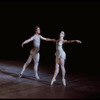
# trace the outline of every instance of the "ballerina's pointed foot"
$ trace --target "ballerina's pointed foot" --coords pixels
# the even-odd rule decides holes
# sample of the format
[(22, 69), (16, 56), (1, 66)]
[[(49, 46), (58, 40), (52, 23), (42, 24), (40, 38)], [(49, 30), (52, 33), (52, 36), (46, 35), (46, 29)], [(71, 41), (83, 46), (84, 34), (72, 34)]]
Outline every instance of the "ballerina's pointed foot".
[(52, 86), (53, 84), (56, 80), (57, 79), (52, 79), (51, 84)]
[(39, 80), (41, 78), (37, 75), (34, 77)]
[(63, 85), (66, 86), (66, 80), (64, 79), (62, 79)]

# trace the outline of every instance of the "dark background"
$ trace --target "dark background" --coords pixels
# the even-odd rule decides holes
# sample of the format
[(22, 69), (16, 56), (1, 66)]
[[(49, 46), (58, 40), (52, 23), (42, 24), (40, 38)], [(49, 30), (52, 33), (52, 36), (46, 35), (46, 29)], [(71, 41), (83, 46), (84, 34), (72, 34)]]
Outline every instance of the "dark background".
[[(64, 44), (64, 49), (66, 53), (67, 57), (65, 65), (66, 70), (69, 72), (77, 72), (92, 73), (99, 74), (99, 58), (98, 60), (99, 54), (99, 46), (100, 22), (100, 2), (98, 1), (0, 1), (0, 59), (9, 60), (21, 60), (25, 62), (29, 56), (29, 52), (32, 47), (32, 42), (28, 43), (29, 44), (24, 45), (24, 48), (21, 47), (21, 43), (25, 40), (29, 38), (33, 35), (33, 32), (34, 26), (38, 25), (41, 29), (41, 35), (45, 37), (58, 39), (59, 34), (61, 30), (65, 31), (66, 34), (65, 39), (69, 40), (73, 40), (77, 39), (82, 41), (82, 44), (73, 43), (71, 44)], [(51, 42), (49, 42), (41, 41), (40, 58), (40, 64), (49, 67), (54, 67), (55, 63), (55, 56), (54, 54), (56, 50), (55, 43)]]

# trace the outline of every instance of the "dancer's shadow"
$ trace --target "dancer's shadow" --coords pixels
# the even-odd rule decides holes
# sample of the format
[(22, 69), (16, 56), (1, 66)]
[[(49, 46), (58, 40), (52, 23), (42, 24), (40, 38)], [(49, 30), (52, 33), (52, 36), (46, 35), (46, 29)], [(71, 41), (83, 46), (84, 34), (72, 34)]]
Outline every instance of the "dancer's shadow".
[[(41, 79), (37, 79), (34, 77), (24, 75), (19, 79), (23, 78), (31, 80), (37, 81), (45, 85), (49, 85), (50, 87), (51, 83), (50, 85), (51, 81), (52, 80), (46, 80), (42, 79), (42, 76)], [(56, 82), (53, 84), (57, 85), (61, 85), (59, 83)]]
[[(41, 78), (42, 79), (36, 79), (35, 77), (23, 75), (21, 78), (18, 77), (19, 75), (20, 74), (8, 72), (3, 69), (0, 69), (0, 72), (4, 74), (9, 75), (16, 78), (16, 79), (25, 79), (37, 81), (45, 85), (49, 85), (50, 87), (50, 82), (51, 82), (49, 78), (49, 80), (45, 80)], [(53, 84), (59, 85), (60, 85), (60, 84), (56, 82)]]
[(5, 71), (4, 69), (0, 69), (0, 71), (1, 73), (9, 75), (17, 78), (18, 76), (18, 74)]

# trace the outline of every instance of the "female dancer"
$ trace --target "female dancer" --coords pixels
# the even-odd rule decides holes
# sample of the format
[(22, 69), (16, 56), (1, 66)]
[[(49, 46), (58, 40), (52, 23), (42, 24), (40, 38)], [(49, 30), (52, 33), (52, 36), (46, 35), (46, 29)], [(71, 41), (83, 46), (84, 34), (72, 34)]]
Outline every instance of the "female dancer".
[(53, 40), (51, 41), (56, 42), (56, 54), (55, 52), (56, 59), (55, 70), (54, 75), (51, 81), (51, 85), (53, 85), (53, 84), (56, 80), (57, 74), (58, 76), (59, 68), (59, 64), (61, 66), (62, 74), (62, 81), (64, 86), (66, 86), (65, 74), (66, 72), (64, 66), (66, 57), (66, 53), (64, 51), (62, 47), (64, 43), (73, 43), (74, 42), (81, 43), (81, 41), (77, 40), (70, 40), (68, 41), (63, 39), (65, 35), (65, 32), (63, 31), (61, 31), (59, 37), (59, 39), (57, 40)]

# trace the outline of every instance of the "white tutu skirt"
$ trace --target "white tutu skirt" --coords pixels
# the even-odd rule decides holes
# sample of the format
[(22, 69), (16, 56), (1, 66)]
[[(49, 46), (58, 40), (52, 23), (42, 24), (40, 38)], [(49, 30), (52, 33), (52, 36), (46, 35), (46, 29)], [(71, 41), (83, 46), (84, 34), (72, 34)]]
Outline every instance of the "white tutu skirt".
[(55, 56), (58, 58), (62, 58), (66, 59), (66, 53), (63, 51), (56, 51)]

